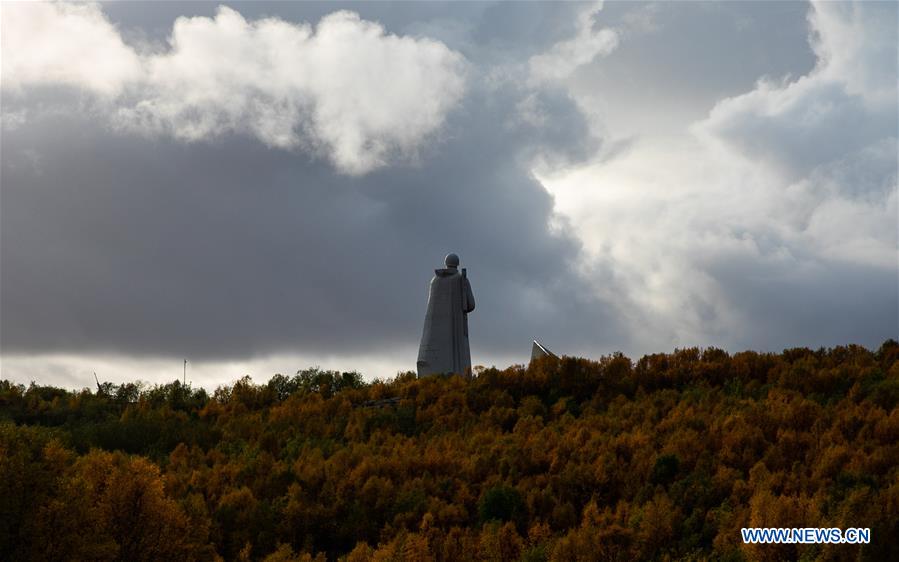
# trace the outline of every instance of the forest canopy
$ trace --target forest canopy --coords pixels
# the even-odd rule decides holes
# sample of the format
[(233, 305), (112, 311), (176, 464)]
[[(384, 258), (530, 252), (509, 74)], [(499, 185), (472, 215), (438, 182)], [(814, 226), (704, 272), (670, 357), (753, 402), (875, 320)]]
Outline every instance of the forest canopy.
[[(367, 383), (360, 374), (310, 369), (257, 384), (247, 377), (209, 393), (178, 381), (162, 385), (104, 383), (79, 391), (0, 381), (0, 560), (436, 560), (530, 561), (668, 559), (771, 560), (899, 560), (899, 343), (889, 340), (874, 352), (859, 346), (787, 350), (778, 354), (691, 348), (632, 360), (618, 353), (597, 360), (545, 357), (526, 367), (477, 369), (474, 378), (433, 377), (417, 380), (412, 372)], [(743, 545), (739, 529), (747, 527), (870, 527), (872, 541), (866, 545)]]

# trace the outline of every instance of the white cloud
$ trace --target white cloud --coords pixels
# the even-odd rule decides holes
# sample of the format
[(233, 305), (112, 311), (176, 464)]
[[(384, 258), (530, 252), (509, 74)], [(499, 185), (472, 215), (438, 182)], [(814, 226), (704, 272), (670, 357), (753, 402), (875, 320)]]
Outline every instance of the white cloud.
[(177, 137), (192, 141), (232, 130), (249, 130), (269, 146), (295, 148), (311, 140), (324, 149), (339, 169), (351, 173), (364, 173), (385, 164), (392, 155), (411, 153), (422, 139), (440, 126), (447, 111), (459, 100), (463, 91), (463, 62), (460, 56), (434, 41), (388, 35), (380, 25), (362, 20), (352, 12), (336, 12), (322, 19), (315, 30), (273, 19), (248, 22), (236, 11), (221, 7), (215, 18), (181, 18), (174, 24), (170, 52), (150, 58), (149, 90), (137, 105), (123, 113), (127, 122), (171, 131)]
[[(818, 64), (810, 74), (788, 83), (761, 82), (749, 93), (719, 101), (706, 118), (680, 135), (639, 138), (623, 156), (570, 171), (542, 172), (541, 179), (556, 198), (556, 210), (571, 220), (591, 257), (587, 268), (613, 272), (616, 284), (597, 288), (622, 308), (647, 347), (678, 345), (723, 345), (732, 347), (778, 345), (823, 345), (856, 341), (878, 331), (880, 338), (895, 336), (897, 313), (888, 303), (896, 303), (896, 276), (899, 271), (897, 240), (896, 31), (876, 3), (850, 6), (814, 5), (808, 17)], [(894, 279), (892, 290), (878, 284), (883, 294), (864, 296), (884, 303), (876, 328), (870, 311), (846, 307), (864, 287), (840, 284), (844, 278)], [(808, 323), (824, 319), (833, 323), (832, 341), (805, 341), (803, 332), (824, 333)], [(797, 325), (785, 326), (776, 307), (796, 309), (782, 314)], [(892, 45), (891, 56), (884, 55), (884, 45)]]
[(115, 28), (106, 18), (97, 4), (33, 2), (4, 2), (0, 8), (0, 18), (2, 55), (2, 87), (18, 90), (33, 85), (54, 85), (61, 84), (80, 87), (102, 95), (114, 95), (119, 93), (126, 83), (137, 79), (141, 73), (139, 57), (124, 43)]
[(567, 78), (578, 68), (591, 62), (598, 56), (610, 54), (618, 46), (618, 35), (616, 31), (608, 28), (596, 29), (597, 17), (602, 9), (602, 2), (596, 2), (585, 9), (578, 15), (577, 33), (574, 37), (557, 43), (546, 52), (533, 57), (529, 60), (530, 80), (537, 84), (563, 80)]
[(754, 90), (743, 95), (722, 100), (714, 108), (706, 120), (696, 125), (695, 132), (711, 141), (721, 141), (735, 151), (752, 158), (759, 158), (783, 171), (793, 179), (804, 177), (820, 166), (884, 139), (896, 136), (897, 109), (896, 26), (887, 22), (891, 11), (878, 6), (860, 3), (850, 5), (826, 2), (813, 4), (809, 16), (810, 26), (815, 33), (811, 38), (818, 60), (816, 68), (808, 75), (786, 84), (775, 84), (762, 80)]
[(285, 149), (302, 149), (326, 155), (341, 172), (362, 175), (395, 159), (412, 156), (420, 144), (440, 127), (447, 113), (457, 104), (464, 92), (465, 60), (438, 41), (388, 34), (380, 24), (362, 20), (354, 12), (335, 12), (323, 18), (315, 28), (271, 18), (248, 22), (235, 10), (221, 6), (215, 17), (180, 18), (175, 22), (167, 52), (139, 55), (127, 46), (96, 5), (30, 4), (9, 10), (4, 6), (4, 53), (40, 53), (14, 56), (8, 65), (4, 55), (3, 85), (19, 89), (32, 85), (73, 85), (108, 95), (118, 94), (115, 124), (124, 129), (153, 134), (169, 134), (184, 141), (200, 141), (235, 132), (251, 134), (270, 146)]
[(812, 34), (810, 41), (819, 60), (818, 68), (814, 74), (824, 79), (842, 82), (850, 94), (859, 95), (872, 103), (896, 105), (897, 24), (895, 14), (889, 6), (872, 7), (863, 2), (852, 3), (814, 1), (809, 17)]

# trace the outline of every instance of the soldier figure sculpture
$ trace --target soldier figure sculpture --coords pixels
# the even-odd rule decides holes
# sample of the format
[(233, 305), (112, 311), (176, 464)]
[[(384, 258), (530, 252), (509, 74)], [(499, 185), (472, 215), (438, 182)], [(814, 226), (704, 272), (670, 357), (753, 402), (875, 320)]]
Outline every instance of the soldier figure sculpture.
[(459, 374), (470, 377), (471, 367), (467, 314), (476, 308), (473, 294), (464, 268), (459, 272), (459, 256), (451, 253), (445, 257), (445, 269), (437, 269), (431, 282), (425, 322), (418, 356), (417, 369), (419, 377), (438, 374)]

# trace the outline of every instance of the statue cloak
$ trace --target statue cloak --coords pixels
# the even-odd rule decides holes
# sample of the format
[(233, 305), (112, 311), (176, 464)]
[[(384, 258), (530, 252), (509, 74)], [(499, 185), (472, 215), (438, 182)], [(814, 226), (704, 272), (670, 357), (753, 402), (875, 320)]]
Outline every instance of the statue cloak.
[(431, 281), (426, 315), (417, 363), (418, 377), (452, 373), (470, 376), (471, 366), (467, 314), (475, 309), (475, 302), (469, 281), (456, 267), (435, 270), (435, 276)]

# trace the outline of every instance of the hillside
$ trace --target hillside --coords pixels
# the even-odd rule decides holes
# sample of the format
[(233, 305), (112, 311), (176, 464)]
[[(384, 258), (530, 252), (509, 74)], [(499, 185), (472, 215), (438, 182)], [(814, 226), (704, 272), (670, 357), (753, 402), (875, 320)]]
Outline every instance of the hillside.
[[(529, 366), (482, 370), (475, 379), (402, 376), (366, 384), (359, 374), (309, 370), (256, 385), (247, 377), (209, 394), (177, 383), (150, 387), (128, 384), (78, 392), (0, 381), (0, 558), (14, 560), (71, 559), (118, 560), (334, 560), (610, 560), (661, 559), (783, 560), (899, 560), (899, 344), (890, 340), (874, 353), (856, 345), (823, 350), (794, 349), (778, 354), (689, 349), (632, 360), (618, 354), (598, 360), (544, 358)], [(871, 527), (870, 545), (742, 545), (740, 529), (744, 527)]]

